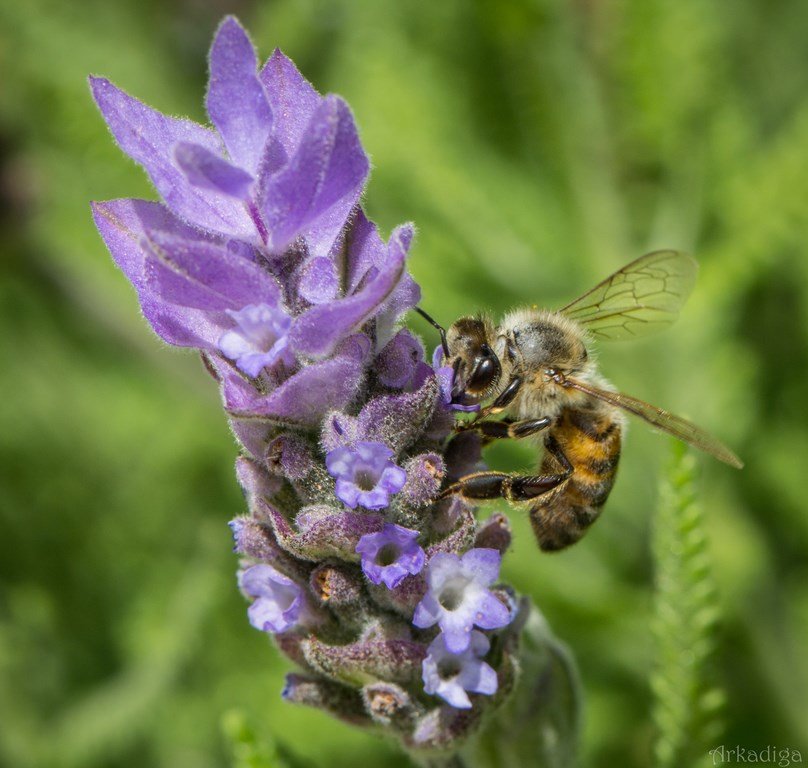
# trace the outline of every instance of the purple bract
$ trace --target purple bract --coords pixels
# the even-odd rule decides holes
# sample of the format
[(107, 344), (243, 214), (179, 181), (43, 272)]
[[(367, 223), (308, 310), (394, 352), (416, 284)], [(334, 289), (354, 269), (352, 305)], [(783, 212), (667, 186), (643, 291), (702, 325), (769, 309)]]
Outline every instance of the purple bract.
[(478, 548), (470, 550), (461, 556), (450, 553), (438, 553), (430, 559), (426, 570), (428, 591), (415, 610), (413, 622), (417, 627), (426, 628), (438, 624), (444, 635), (448, 652), (459, 654), (468, 649), (474, 625), (483, 629), (496, 629), (507, 625), (511, 619), (510, 611), (488, 588), (498, 578), (501, 556), (497, 550)]
[(416, 575), (422, 570), (425, 560), (424, 550), (417, 543), (419, 533), (401, 526), (387, 523), (381, 532), (363, 535), (356, 548), (356, 552), (362, 556), (361, 565), (364, 573), (370, 581), (376, 584), (384, 583), (389, 589), (394, 589), (409, 575)]
[(445, 635), (441, 634), (430, 644), (427, 656), (422, 664), (424, 688), (427, 693), (438, 695), (453, 707), (466, 709), (472, 706), (467, 692), (491, 695), (497, 691), (498, 683), (496, 672), (491, 666), (482, 660), (490, 650), (490, 642), (484, 634), (476, 630), (471, 633), (469, 645), (463, 653), (452, 653), (445, 645)]
[(360, 441), (353, 448), (339, 447), (332, 450), (326, 455), (326, 464), (328, 471), (336, 480), (336, 496), (351, 509), (360, 506), (373, 510), (383, 509), (389, 505), (391, 496), (399, 492), (406, 482), (406, 472), (392, 462), (393, 451), (381, 443)]

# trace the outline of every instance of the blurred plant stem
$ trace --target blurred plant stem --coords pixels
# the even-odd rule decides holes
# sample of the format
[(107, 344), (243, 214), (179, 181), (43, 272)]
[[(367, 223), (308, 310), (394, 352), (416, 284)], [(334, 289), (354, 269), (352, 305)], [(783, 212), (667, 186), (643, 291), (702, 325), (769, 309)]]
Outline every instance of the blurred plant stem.
[(651, 682), (654, 699), (653, 718), (658, 734), (653, 748), (656, 768), (683, 768), (696, 764), (720, 734), (721, 728), (717, 713), (724, 701), (724, 692), (710, 681), (710, 663), (716, 647), (716, 626), (719, 613), (717, 591), (712, 577), (702, 508), (696, 497), (696, 460), (683, 444), (676, 442), (672, 444), (670, 464), (662, 485), (660, 503), (654, 527), (653, 548), (656, 565), (655, 617), (652, 625), (656, 648), (656, 667)]

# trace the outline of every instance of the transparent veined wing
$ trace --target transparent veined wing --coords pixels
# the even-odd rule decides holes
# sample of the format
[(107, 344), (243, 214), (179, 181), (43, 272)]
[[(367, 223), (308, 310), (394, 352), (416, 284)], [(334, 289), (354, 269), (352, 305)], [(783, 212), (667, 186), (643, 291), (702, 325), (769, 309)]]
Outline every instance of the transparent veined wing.
[(560, 312), (582, 325), (596, 338), (602, 340), (621, 340), (639, 337), (665, 328), (674, 321), (694, 286), (698, 268), (697, 262), (689, 255), (675, 250), (663, 250), (647, 254), (626, 265), (579, 298), (562, 308)]
[(562, 386), (579, 390), (642, 419), (648, 423), (709, 454), (729, 465), (741, 469), (744, 463), (724, 444), (706, 431), (685, 419), (643, 401), (621, 393), (604, 390), (571, 378), (564, 378)]

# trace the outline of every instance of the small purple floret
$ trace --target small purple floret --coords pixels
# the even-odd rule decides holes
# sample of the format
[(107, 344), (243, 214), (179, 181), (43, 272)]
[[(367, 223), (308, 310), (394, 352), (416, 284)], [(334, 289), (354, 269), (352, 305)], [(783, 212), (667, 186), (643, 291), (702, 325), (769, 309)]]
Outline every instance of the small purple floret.
[(481, 659), (489, 652), (490, 643), (487, 637), (479, 631), (472, 631), (468, 648), (460, 654), (452, 653), (446, 646), (445, 635), (441, 634), (430, 644), (427, 656), (422, 663), (422, 676), (425, 692), (439, 696), (452, 706), (461, 709), (470, 709), (472, 705), (467, 693), (470, 692), (491, 695), (495, 693), (498, 687), (498, 681), (496, 673), (492, 667)]
[(363, 571), (369, 580), (375, 584), (383, 583), (390, 589), (394, 589), (409, 575), (419, 574), (425, 564), (425, 552), (417, 543), (419, 532), (398, 525), (386, 523), (381, 532), (363, 535), (356, 547), (356, 552), (362, 556), (361, 565)]
[(451, 653), (463, 653), (469, 646), (474, 625), (483, 629), (494, 629), (503, 627), (511, 621), (510, 610), (487, 588), (498, 578), (501, 556), (496, 549), (476, 548), (468, 551), (461, 557), (455, 554), (439, 553), (432, 557), (427, 567), (428, 592), (416, 607), (413, 619), (414, 626), (425, 628), (438, 624), (445, 635), (446, 646)]
[(406, 472), (392, 462), (393, 451), (384, 444), (376, 442), (357, 442), (353, 448), (339, 447), (332, 450), (326, 455), (326, 464), (328, 471), (336, 480), (336, 496), (351, 509), (360, 506), (373, 510), (382, 509), (389, 505), (391, 496), (399, 492), (405, 484)]
[(255, 377), (266, 367), (271, 367), (280, 361), (289, 366), (294, 365), (294, 357), (289, 346), (288, 335), (292, 323), (291, 318), (279, 308), (263, 304), (248, 305), (238, 311), (227, 310), (227, 314), (236, 322), (237, 327), (223, 334), (218, 341), (218, 346), (225, 357), (235, 361), (238, 368), (249, 376)]
[(250, 596), (256, 598), (248, 610), (249, 622), (257, 629), (271, 633), (284, 632), (294, 627), (300, 620), (305, 608), (304, 590), (292, 580), (269, 565), (259, 564), (248, 568), (240, 574), (240, 588)]

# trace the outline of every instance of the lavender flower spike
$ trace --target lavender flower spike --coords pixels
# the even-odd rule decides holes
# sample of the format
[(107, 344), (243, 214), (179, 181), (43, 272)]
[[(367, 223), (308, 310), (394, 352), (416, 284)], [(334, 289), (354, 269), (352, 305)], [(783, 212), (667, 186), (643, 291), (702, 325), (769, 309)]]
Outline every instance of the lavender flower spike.
[(429, 562), (427, 570), (428, 592), (415, 609), (413, 624), (424, 629), (438, 624), (443, 632), (447, 649), (452, 653), (459, 654), (467, 650), (471, 641), (472, 630), (475, 625), (483, 629), (496, 629), (506, 626), (512, 619), (509, 609), (487, 588), (498, 578), (501, 556), (497, 550), (478, 548), (467, 551), (462, 557), (455, 554), (439, 553), (433, 556)]
[(373, 510), (383, 509), (388, 506), (391, 496), (402, 489), (406, 481), (406, 473), (390, 460), (393, 455), (393, 451), (381, 443), (360, 441), (353, 448), (339, 447), (332, 450), (326, 455), (326, 466), (330, 474), (336, 478), (336, 496), (352, 509), (361, 506)]
[(466, 692), (492, 695), (497, 691), (498, 683), (496, 672), (490, 665), (482, 661), (490, 649), (490, 642), (484, 634), (476, 630), (471, 633), (470, 645), (463, 653), (456, 654), (449, 651), (445, 643), (445, 635), (441, 634), (429, 645), (427, 657), (422, 661), (424, 689), (427, 693), (438, 695), (455, 708), (467, 709), (473, 706)]
[(240, 588), (250, 596), (256, 598), (248, 610), (249, 622), (258, 630), (273, 633), (284, 632), (294, 627), (300, 619), (305, 607), (304, 590), (292, 580), (269, 565), (261, 564), (248, 568), (240, 574)]
[(362, 557), (361, 564), (363, 572), (369, 580), (375, 584), (383, 583), (390, 589), (394, 589), (409, 575), (416, 575), (422, 570), (425, 560), (424, 550), (417, 544), (418, 532), (393, 524), (386, 523), (381, 532), (363, 535), (355, 549)]
[[(159, 201), (124, 199), (92, 203), (94, 221), (115, 262), (136, 291), (145, 319), (165, 343), (197, 350), (217, 385), (241, 453), (235, 465), (248, 510), (237, 510), (233, 528), (249, 622), (265, 633), (300, 672), (291, 676), (283, 697), (391, 735), (426, 764), (442, 765), (484, 727), (486, 739), (513, 741), (512, 711), (531, 713), (522, 727), (524, 764), (532, 763), (537, 739), (555, 749), (561, 741), (554, 720), (534, 723), (532, 712), (549, 713), (546, 696), (567, 689), (548, 651), (547, 631), (530, 636), (527, 618), (539, 616), (506, 587), (491, 591), (510, 540), (507, 521), (480, 526), (467, 499), (440, 497), (448, 481), (481, 468), (480, 435), (454, 432), (454, 412), (479, 409), (454, 391), (453, 370), (437, 353), (430, 367), (420, 340), (402, 325), (402, 316), (420, 301), (420, 289), (406, 269), (415, 227), (401, 224), (385, 242), (359, 205), (370, 167), (349, 106), (336, 95), (320, 95), (279, 49), (261, 66), (249, 36), (234, 17), (226, 17), (217, 30), (210, 53), (206, 106), (211, 126), (161, 114), (100, 77), (90, 78), (92, 93), (118, 145), (150, 175)], [(502, 708), (511, 695), (527, 695), (528, 702)], [(520, 669), (529, 684), (518, 687)]]

